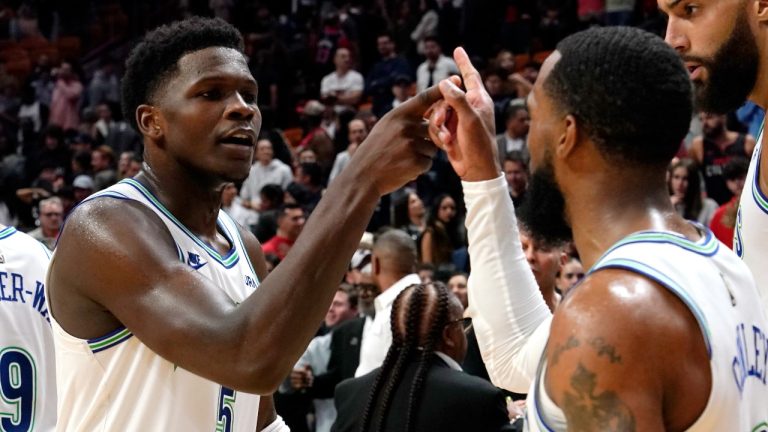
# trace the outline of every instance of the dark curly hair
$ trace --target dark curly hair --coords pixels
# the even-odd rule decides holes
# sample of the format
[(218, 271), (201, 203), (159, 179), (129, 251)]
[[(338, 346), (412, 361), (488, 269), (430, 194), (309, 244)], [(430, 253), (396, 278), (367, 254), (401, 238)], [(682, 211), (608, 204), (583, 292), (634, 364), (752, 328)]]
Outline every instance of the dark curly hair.
[(126, 71), (122, 81), (122, 109), (126, 120), (138, 130), (135, 113), (138, 106), (145, 103), (151, 103), (157, 92), (177, 70), (179, 59), (188, 53), (211, 47), (222, 47), (236, 49), (242, 53), (244, 48), (243, 40), (239, 32), (231, 25), (223, 20), (198, 17), (193, 17), (188, 19), (161, 26), (148, 33), (140, 43), (133, 48), (126, 62)]
[(605, 157), (613, 162), (649, 165), (666, 165), (675, 154), (688, 130), (692, 112), (692, 84), (680, 56), (659, 37), (639, 29), (627, 27), (591, 28), (570, 36), (559, 43), (557, 49), (561, 56), (544, 83), (544, 89), (561, 112), (573, 115)]

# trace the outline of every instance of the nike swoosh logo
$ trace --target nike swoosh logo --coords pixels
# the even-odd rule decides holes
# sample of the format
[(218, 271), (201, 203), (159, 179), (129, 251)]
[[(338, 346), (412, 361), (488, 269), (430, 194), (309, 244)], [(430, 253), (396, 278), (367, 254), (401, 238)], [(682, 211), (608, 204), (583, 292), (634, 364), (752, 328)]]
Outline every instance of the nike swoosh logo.
[(195, 265), (189, 264), (194, 270), (198, 270), (207, 264), (209, 262), (205, 262), (200, 264)]

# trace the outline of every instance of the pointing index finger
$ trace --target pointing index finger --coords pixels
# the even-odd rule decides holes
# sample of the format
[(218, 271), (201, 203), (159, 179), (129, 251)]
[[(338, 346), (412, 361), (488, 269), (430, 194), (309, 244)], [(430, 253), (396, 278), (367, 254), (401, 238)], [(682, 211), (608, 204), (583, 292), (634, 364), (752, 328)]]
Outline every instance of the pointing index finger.
[(435, 85), (417, 94), (416, 96), (409, 99), (396, 108), (397, 111), (407, 115), (417, 115), (421, 118), (432, 106), (436, 102), (442, 99), (442, 95), (437, 85)]
[(461, 47), (457, 47), (454, 51), (454, 58), (463, 79), (464, 85), (467, 91), (482, 89), (483, 85), (481, 77), (478, 71), (474, 68), (465, 50)]

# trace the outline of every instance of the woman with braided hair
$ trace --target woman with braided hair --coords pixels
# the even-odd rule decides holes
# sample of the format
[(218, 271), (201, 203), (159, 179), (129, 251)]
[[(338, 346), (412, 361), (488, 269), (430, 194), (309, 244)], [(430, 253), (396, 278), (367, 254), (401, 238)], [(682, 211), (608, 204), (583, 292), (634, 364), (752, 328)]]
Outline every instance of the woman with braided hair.
[(337, 387), (335, 396), (338, 415), (332, 430), (337, 432), (448, 431), (514, 431), (509, 421), (502, 392), (487, 382), (462, 372), (459, 364), (463, 361), (467, 344), (463, 324), (463, 307), (457, 298), (440, 282), (410, 286), (399, 295), (393, 304), (391, 317), (393, 342), (381, 367), (364, 376), (343, 382)]

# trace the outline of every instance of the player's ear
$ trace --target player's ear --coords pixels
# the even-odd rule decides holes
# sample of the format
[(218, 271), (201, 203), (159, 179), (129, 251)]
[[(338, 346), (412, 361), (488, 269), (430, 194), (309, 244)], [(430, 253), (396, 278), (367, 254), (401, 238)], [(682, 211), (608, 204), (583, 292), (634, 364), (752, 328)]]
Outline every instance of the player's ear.
[(566, 157), (572, 153), (578, 143), (578, 137), (579, 133), (577, 120), (573, 115), (569, 114), (564, 117), (563, 122), (564, 122), (562, 132), (559, 138), (555, 153), (560, 157)]
[(764, 23), (768, 22), (768, 0), (752, 0), (748, 3), (750, 3), (753, 11), (759, 23)]
[(162, 135), (163, 131), (161, 126), (158, 114), (155, 107), (151, 105), (144, 104), (137, 106), (136, 113), (136, 119), (139, 130), (142, 135), (157, 139)]

